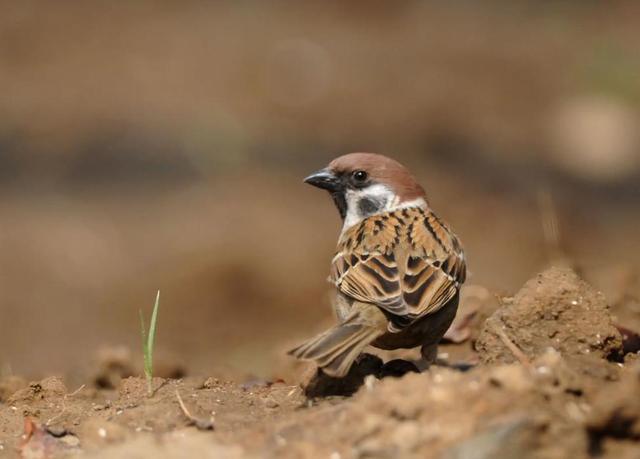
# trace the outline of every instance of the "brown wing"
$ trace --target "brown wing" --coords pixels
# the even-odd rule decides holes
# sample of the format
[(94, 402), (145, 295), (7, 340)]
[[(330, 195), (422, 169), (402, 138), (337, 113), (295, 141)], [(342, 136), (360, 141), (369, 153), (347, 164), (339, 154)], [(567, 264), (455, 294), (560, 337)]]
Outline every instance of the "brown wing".
[(370, 217), (346, 232), (342, 238), (333, 261), (331, 279), (342, 293), (356, 300), (375, 304), (392, 316), (390, 329), (395, 332), (417, 319), (436, 311), (446, 304), (457, 292), (465, 277), (464, 255), (456, 237), (433, 213), (419, 208), (410, 208)]

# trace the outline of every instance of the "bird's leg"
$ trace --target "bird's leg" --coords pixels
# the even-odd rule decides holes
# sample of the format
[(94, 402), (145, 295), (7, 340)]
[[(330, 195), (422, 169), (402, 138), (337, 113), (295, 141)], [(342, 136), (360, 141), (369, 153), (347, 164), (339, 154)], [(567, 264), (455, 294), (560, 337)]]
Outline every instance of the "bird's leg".
[(436, 362), (438, 353), (438, 343), (432, 343), (427, 345), (423, 345), (421, 348), (421, 358), (416, 364), (416, 365), (420, 371), (426, 371), (430, 366)]

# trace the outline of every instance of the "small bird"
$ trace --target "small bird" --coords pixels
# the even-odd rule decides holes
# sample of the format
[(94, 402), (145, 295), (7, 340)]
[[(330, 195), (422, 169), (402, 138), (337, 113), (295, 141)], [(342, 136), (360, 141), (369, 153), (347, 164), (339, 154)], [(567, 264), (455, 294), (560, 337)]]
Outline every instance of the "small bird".
[(429, 363), (436, 359), (437, 345), (455, 317), (459, 298), (459, 291), (466, 277), (465, 257), (460, 241), (444, 222), (434, 214), (427, 202), (424, 190), (406, 168), (398, 162), (383, 155), (368, 153), (352, 153), (336, 158), (325, 168), (307, 177), (304, 182), (329, 192), (343, 220), (343, 225), (331, 267), (330, 281), (336, 288), (334, 307), (339, 324), (288, 352), (301, 360), (312, 360), (330, 377), (344, 377), (367, 345), (386, 350), (421, 346), (422, 357)]

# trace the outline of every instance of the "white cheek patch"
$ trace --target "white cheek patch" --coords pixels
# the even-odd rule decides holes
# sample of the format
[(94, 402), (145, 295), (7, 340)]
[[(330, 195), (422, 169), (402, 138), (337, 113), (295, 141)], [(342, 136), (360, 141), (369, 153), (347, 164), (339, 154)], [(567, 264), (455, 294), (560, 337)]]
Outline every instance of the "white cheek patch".
[(398, 206), (399, 200), (393, 191), (385, 185), (380, 184), (376, 184), (357, 190), (347, 190), (345, 195), (347, 206), (347, 211), (343, 228), (347, 228), (357, 223), (364, 218), (379, 213), (387, 211)]
[(406, 201), (401, 203), (399, 198), (388, 186), (381, 184), (376, 184), (357, 190), (347, 190), (345, 194), (347, 209), (342, 232), (369, 216), (408, 207), (426, 207), (426, 203), (424, 199), (420, 197), (410, 201)]

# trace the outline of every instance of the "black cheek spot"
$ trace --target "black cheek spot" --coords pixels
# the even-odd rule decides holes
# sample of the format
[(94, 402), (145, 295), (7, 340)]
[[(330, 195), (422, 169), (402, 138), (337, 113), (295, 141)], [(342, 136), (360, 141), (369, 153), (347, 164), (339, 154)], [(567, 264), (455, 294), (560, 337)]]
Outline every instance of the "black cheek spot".
[(373, 198), (368, 197), (364, 197), (358, 201), (358, 208), (360, 215), (365, 216), (371, 215), (377, 212), (382, 208), (384, 203), (380, 201)]

